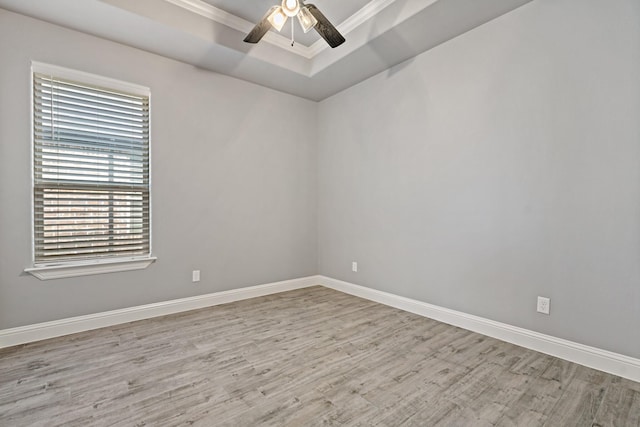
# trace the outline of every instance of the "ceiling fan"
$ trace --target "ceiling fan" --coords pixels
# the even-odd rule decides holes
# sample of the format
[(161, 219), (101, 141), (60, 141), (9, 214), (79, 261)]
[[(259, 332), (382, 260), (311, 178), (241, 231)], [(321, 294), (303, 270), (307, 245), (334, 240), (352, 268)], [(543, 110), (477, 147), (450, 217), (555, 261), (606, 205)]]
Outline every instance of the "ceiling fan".
[[(268, 30), (272, 27), (280, 32), (288, 18), (296, 16), (305, 33), (314, 28), (325, 41), (333, 48), (337, 47), (343, 43), (345, 39), (324, 15), (318, 9), (314, 4), (304, 4), (302, 0), (282, 0), (281, 5), (272, 6), (267, 12), (262, 19), (251, 31), (245, 38), (244, 41), (250, 43), (256, 43), (261, 40)], [(293, 33), (293, 21), (292, 23), (292, 35)]]

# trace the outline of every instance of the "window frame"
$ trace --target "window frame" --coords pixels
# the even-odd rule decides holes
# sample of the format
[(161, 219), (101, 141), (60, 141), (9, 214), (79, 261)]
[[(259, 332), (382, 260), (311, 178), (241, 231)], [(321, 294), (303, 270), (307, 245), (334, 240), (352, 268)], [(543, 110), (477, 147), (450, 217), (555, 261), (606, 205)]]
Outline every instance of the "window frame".
[[(157, 260), (153, 253), (152, 210), (151, 131), (151, 92), (148, 87), (94, 74), (39, 62), (32, 61), (30, 69), (30, 104), (31, 164), (30, 168), (31, 174), (31, 266), (23, 270), (41, 280), (54, 279), (144, 269)], [(126, 256), (111, 256), (92, 259), (74, 260), (69, 260), (47, 263), (36, 263), (35, 200), (35, 170), (34, 161), (35, 157), (34, 82), (36, 73), (52, 75), (58, 78), (65, 79), (89, 86), (103, 87), (117, 91), (148, 97), (149, 103), (148, 111), (149, 123), (148, 169), (149, 173), (148, 181), (149, 217), (149, 253), (144, 255)]]

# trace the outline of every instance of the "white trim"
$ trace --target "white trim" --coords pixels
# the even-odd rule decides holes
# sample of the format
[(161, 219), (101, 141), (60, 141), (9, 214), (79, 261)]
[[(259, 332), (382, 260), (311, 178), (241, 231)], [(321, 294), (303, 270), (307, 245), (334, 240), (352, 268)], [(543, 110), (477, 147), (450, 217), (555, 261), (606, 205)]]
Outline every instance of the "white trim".
[(166, 315), (262, 296), (318, 285), (318, 275), (301, 278), (266, 284), (162, 302), (70, 318), (8, 329), (0, 330), (0, 348), (8, 347), (70, 334)]
[[(153, 141), (152, 130), (153, 124), (152, 111), (153, 109), (152, 104), (152, 96), (149, 90), (148, 99), (148, 125), (147, 129), (148, 135), (148, 160), (147, 164), (148, 174), (148, 201), (149, 211), (148, 215), (149, 227), (149, 257), (153, 257), (155, 262), (157, 258), (152, 255), (153, 253), (153, 215), (154, 211), (153, 206), (153, 151)], [(35, 245), (35, 238), (34, 243)]]
[(343, 21), (339, 26), (339, 29), (342, 34), (347, 34), (362, 24), (375, 16), (384, 9), (396, 1), (397, 0), (372, 0), (367, 4), (356, 12), (351, 16)]
[(30, 86), (29, 90), (30, 98), (29, 102), (30, 106), (29, 114), (30, 118), (30, 126), (29, 130), (30, 134), (30, 187), (31, 191), (30, 204), (31, 250), (31, 265), (35, 265), (35, 200), (34, 196), (35, 180), (35, 167), (34, 163), (35, 155), (35, 122), (34, 118), (35, 114), (34, 91), (35, 80), (34, 69), (33, 70), (34, 64), (32, 61), (30, 72)]
[(31, 274), (41, 280), (47, 280), (83, 276), (145, 269), (158, 259), (155, 257), (143, 257), (141, 258), (119, 258), (99, 260), (93, 260), (85, 262), (62, 263), (57, 265), (36, 266), (24, 269), (24, 272)]
[[(376, 15), (388, 6), (395, 2), (397, 0), (372, 0), (367, 4), (345, 20), (336, 27), (340, 33), (346, 37), (349, 33)], [(328, 44), (321, 38), (314, 43), (309, 47), (310, 53), (310, 58), (314, 57), (323, 51), (329, 48)]]
[[(250, 32), (253, 28), (255, 24), (200, 0), (165, 0), (165, 1), (189, 11), (241, 32), (246, 33)], [(313, 56), (309, 47), (299, 43), (295, 43), (292, 47), (290, 39), (270, 30), (261, 40), (308, 59), (312, 59)]]
[(0, 330), (0, 348), (8, 347), (79, 332), (196, 309), (318, 285), (363, 298), (459, 327), (599, 370), (640, 382), (640, 360), (631, 357), (562, 339), (427, 303), (323, 276), (310, 276), (302, 278), (243, 288), (111, 311), (2, 330)]
[(640, 382), (640, 359), (627, 356), (521, 328), (412, 299), (338, 280), (320, 275), (319, 283), (326, 287), (413, 313), (501, 340), (602, 371)]
[(150, 96), (150, 88), (145, 86), (86, 72), (40, 62), (32, 61), (31, 66), (32, 73), (38, 73), (48, 75), (53, 75), (58, 78), (73, 80), (88, 84), (119, 91), (126, 92), (130, 94), (141, 96)]
[[(32, 60), (31, 65), (30, 113), (31, 121), (31, 182), (32, 194), (35, 186), (34, 159), (35, 132), (34, 127), (34, 85), (35, 73), (54, 76), (58, 78), (67, 79), (126, 93), (148, 98), (148, 146), (149, 194), (149, 207), (152, 202), (151, 185), (151, 92), (149, 87), (86, 72), (40, 62)], [(25, 268), (24, 272), (31, 274), (41, 280), (47, 280), (144, 269), (158, 259), (150, 255), (133, 257), (89, 260), (46, 265), (35, 265), (35, 201), (32, 195), (31, 200), (31, 229), (32, 263), (33, 267)], [(152, 254), (152, 237), (150, 232), (149, 239), (149, 254)], [(152, 213), (150, 209), (149, 214), (149, 230), (152, 230)]]
[(170, 3), (199, 15), (215, 21), (236, 30), (249, 33), (255, 24), (248, 21), (205, 2), (200, 0), (164, 0)]
[[(247, 33), (253, 28), (255, 24), (237, 16), (227, 12), (201, 0), (164, 0), (170, 3), (236, 30)], [(376, 15), (385, 8), (398, 0), (372, 0), (341, 23), (335, 27), (345, 36), (359, 26)], [(328, 44), (321, 38), (309, 46), (304, 45), (297, 43), (292, 47), (289, 39), (274, 32), (270, 31), (265, 36), (263, 40), (269, 43), (308, 59), (312, 59), (321, 52), (329, 48)], [(274, 0), (274, 5), (278, 1)]]

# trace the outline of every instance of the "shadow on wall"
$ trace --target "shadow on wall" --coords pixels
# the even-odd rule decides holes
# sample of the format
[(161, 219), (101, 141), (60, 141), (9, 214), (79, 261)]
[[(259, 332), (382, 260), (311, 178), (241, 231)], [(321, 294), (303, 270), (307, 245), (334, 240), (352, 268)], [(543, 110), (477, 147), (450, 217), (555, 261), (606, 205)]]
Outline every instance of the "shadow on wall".
[[(373, 18), (369, 34), (370, 42), (365, 47), (379, 58), (381, 63), (386, 65), (386, 73), (389, 77), (400, 71), (413, 62), (415, 56), (469, 31), (514, 9), (512, 1), (502, 1), (502, 8), (487, 8), (484, 2), (472, 0), (458, 0), (436, 1), (404, 21), (400, 22), (400, 14), (404, 9), (409, 7), (410, 0), (398, 0)], [(381, 33), (384, 22), (395, 22), (396, 26), (385, 32)], [(517, 0), (519, 6), (532, 0)]]
[[(380, 35), (380, 26), (381, 16), (379, 14), (374, 17), (368, 38), (370, 41), (367, 46), (387, 67), (386, 73), (389, 78), (412, 62), (416, 54), (413, 47), (406, 38), (399, 34), (395, 27)], [(400, 0), (395, 3), (391, 13), (393, 14), (392, 21), (396, 22), (400, 13), (407, 1), (408, 0)], [(385, 20), (389, 19), (385, 13)], [(394, 66), (399, 65), (399, 67)]]

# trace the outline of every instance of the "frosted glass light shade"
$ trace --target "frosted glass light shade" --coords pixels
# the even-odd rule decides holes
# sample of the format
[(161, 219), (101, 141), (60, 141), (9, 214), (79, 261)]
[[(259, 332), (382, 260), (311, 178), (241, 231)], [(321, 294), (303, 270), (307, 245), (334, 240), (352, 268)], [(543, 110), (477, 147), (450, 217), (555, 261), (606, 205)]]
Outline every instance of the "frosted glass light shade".
[(312, 15), (306, 6), (303, 6), (300, 10), (297, 16), (300, 24), (303, 29), (304, 33), (306, 33), (312, 29), (317, 23), (317, 19)]
[(299, 0), (282, 0), (282, 4), (281, 7), (285, 15), (289, 17), (292, 17), (297, 15), (300, 9), (300, 5), (298, 1)]
[(278, 7), (267, 19), (274, 29), (275, 28), (279, 33), (288, 19), (283, 10), (282, 7)]

